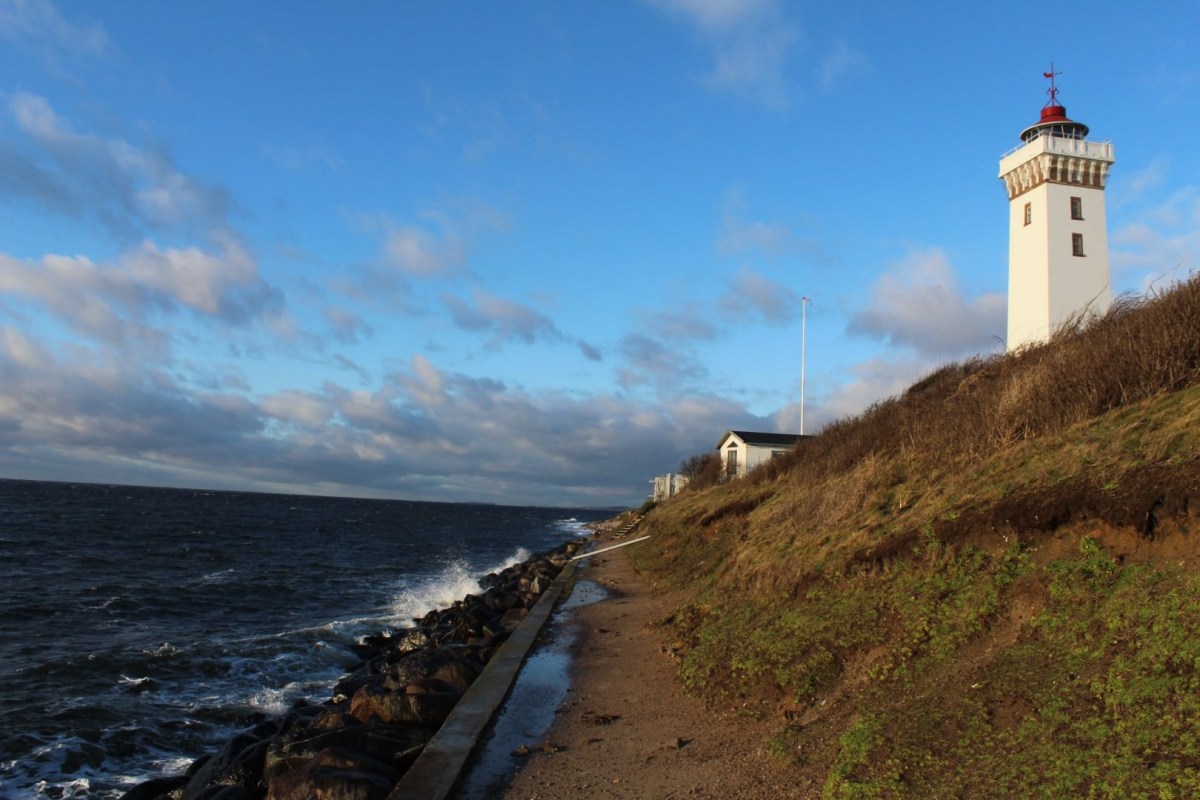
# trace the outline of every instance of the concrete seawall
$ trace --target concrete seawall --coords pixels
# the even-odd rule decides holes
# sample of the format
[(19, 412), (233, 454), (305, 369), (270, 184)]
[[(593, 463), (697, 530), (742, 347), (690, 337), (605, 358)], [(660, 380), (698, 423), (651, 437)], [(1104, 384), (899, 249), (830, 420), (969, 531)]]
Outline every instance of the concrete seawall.
[(386, 800), (443, 800), (449, 796), (462, 774), (465, 765), (485, 729), (507, 697), (529, 651), (563, 593), (574, 577), (577, 562), (569, 561), (518, 627), (499, 649), (456, 705), (437, 733), (389, 794)]

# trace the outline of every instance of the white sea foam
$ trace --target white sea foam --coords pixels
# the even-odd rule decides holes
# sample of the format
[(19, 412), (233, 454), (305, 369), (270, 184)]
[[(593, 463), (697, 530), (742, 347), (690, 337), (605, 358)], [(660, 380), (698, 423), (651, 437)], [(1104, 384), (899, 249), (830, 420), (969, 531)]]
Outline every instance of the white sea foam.
[(299, 652), (278, 653), (269, 658), (238, 658), (230, 662), (226, 681), (222, 683), (223, 696), (214, 700), (211, 705), (223, 707), (248, 708), (273, 716), (284, 713), (298, 701), (321, 702), (328, 698), (331, 688), (345, 672), (345, 658), (342, 654), (315, 647)]
[(91, 796), (91, 786), (88, 778), (79, 778), (64, 782), (57, 782), (52, 785), (46, 781), (39, 781), (32, 787), (38, 796), (61, 798), (65, 800), (72, 800), (76, 798), (87, 798)]
[(142, 690), (150, 688), (152, 680), (149, 676), (134, 678), (121, 674), (119, 678), (119, 682), (122, 687), (128, 690)]
[(177, 654), (180, 651), (169, 642), (165, 642), (158, 647), (151, 649), (142, 649), (143, 654), (155, 657), (165, 657)]
[[(374, 628), (391, 624), (392, 616), (390, 607), (382, 607), (374, 614), (337, 619), (313, 625), (287, 629), (269, 634), (259, 634), (231, 639), (235, 643), (258, 642), (270, 640), (289, 640), (299, 637), (307, 637), (326, 636), (336, 638), (351, 636), (365, 628)], [(314, 648), (323, 648), (327, 642), (317, 639), (311, 643)]]
[[(469, 594), (478, 594), (481, 590), (479, 579), (490, 573), (497, 572), (530, 559), (532, 554), (527, 548), (519, 547), (501, 561), (479, 570), (463, 558), (449, 563), (438, 573), (404, 582), (387, 607), (379, 609), (380, 613), (329, 621), (316, 625), (284, 630), (265, 636), (246, 637), (232, 640), (236, 642), (256, 641), (263, 639), (290, 639), (296, 636), (319, 634), (344, 634), (382, 626), (408, 627), (413, 619), (422, 617), (431, 610), (445, 608)], [(562, 525), (572, 520), (561, 520)]]
[(236, 572), (236, 568), (230, 568), (222, 570), (216, 571), (204, 575), (199, 578), (199, 582), (204, 583), (224, 583), (231, 579)]
[(531, 554), (522, 546), (500, 563), (479, 571), (474, 571), (469, 563), (460, 559), (449, 564), (438, 574), (417, 580), (413, 585), (405, 586), (392, 601), (393, 624), (406, 627), (414, 619), (420, 618), (432, 610), (448, 607), (468, 594), (478, 594), (481, 589), (478, 579), (487, 574), (500, 571), (529, 559)]
[(186, 756), (171, 756), (160, 758), (152, 758), (147, 761), (148, 770), (145, 776), (131, 776), (120, 781), (131, 786), (149, 778), (161, 775), (173, 775), (182, 774), (193, 763), (194, 759)]
[(505, 560), (501, 565), (492, 567), (483, 573), (486, 574), (493, 572), (498, 572), (511, 566), (521, 563), (530, 559), (531, 555), (530, 551), (523, 547), (519, 547), (516, 551)]
[(297, 699), (325, 699), (313, 697), (313, 690), (320, 689), (324, 695), (328, 689), (327, 684), (300, 683), (292, 682), (280, 688), (263, 688), (251, 695), (247, 704), (252, 708), (270, 715), (282, 715)]
[(569, 534), (572, 539), (589, 535), (592, 531), (588, 527), (588, 523), (579, 521), (576, 517), (555, 520), (553, 524), (560, 529)]
[[(154, 777), (182, 774), (192, 763), (192, 757), (171, 755), (152, 749), (148, 758), (126, 774), (113, 774), (114, 764), (104, 757), (80, 758), (82, 750), (100, 751), (97, 745), (85, 743), (78, 737), (70, 736), (35, 747), (29, 757), (19, 760), (0, 762), (0, 772), (13, 782), (0, 782), (0, 798), (52, 798), (59, 800), (118, 798), (135, 785)], [(69, 768), (69, 776), (61, 771)], [(73, 758), (73, 764), (66, 765)]]
[[(28, 794), (10, 795), (16, 797), (55, 798), (59, 800), (73, 800), (77, 798), (91, 798), (96, 796), (92, 789), (92, 781), (103, 778), (103, 751), (96, 745), (85, 742), (77, 737), (72, 736), (54, 741), (48, 741), (32, 749), (31, 758), (24, 759), (20, 765), (15, 762), (4, 764), (6, 774), (12, 774), (10, 767), (19, 766), (19, 771), (24, 772), (28, 782), (11, 788), (25, 790)], [(54, 780), (46, 780), (46, 775), (53, 775)], [(8, 788), (5, 784), (0, 783), (0, 789)]]

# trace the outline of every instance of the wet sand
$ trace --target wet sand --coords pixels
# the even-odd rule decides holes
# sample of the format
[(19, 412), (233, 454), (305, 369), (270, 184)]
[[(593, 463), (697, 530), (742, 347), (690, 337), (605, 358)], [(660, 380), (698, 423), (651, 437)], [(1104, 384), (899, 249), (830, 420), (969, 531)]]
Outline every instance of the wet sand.
[[(821, 790), (778, 757), (768, 753), (766, 743), (779, 725), (754, 720), (734, 709), (712, 710), (683, 691), (677, 676), (677, 664), (664, 651), (664, 631), (658, 624), (670, 612), (672, 598), (649, 587), (629, 563), (627, 548), (587, 559), (578, 578), (605, 587), (608, 598), (561, 612), (569, 616), (556, 636), (564, 636), (571, 655), (569, 686), (554, 712), (553, 723), (543, 739), (518, 744), (520, 769), (500, 796), (512, 800), (583, 798), (659, 798), (712, 797), (772, 800), (819, 797)], [(652, 541), (630, 547), (652, 546)]]

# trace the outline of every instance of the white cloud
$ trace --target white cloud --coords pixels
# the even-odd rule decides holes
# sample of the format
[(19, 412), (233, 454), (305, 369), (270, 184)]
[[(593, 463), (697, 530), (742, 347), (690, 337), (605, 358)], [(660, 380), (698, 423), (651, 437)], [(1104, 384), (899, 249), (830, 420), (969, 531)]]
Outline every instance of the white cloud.
[(471, 304), (453, 295), (443, 295), (443, 301), (449, 310), (456, 325), (467, 331), (487, 331), (496, 335), (495, 343), (508, 340), (518, 340), (530, 344), (538, 340), (558, 341), (564, 338), (555, 324), (545, 315), (527, 306), (506, 298), (500, 297), (480, 289), (476, 289)]
[(226, 218), (231, 203), (225, 190), (201, 184), (180, 172), (161, 148), (141, 148), (124, 139), (77, 132), (43, 97), (18, 91), (9, 102), (9, 112), (24, 140), (16, 145), (0, 143), (0, 193), (37, 201), (49, 210), (75, 218), (94, 220), (115, 234), (131, 240), (147, 233), (206, 233), (229, 230)]
[(818, 70), (818, 79), (822, 90), (829, 92), (833, 91), (848, 77), (870, 71), (870, 61), (864, 52), (852, 47), (843, 40), (838, 40), (834, 44), (832, 49), (822, 58)]
[(514, 503), (637, 503), (646, 492), (646, 477), (674, 469), (684, 457), (710, 450), (719, 434), (728, 427), (758, 428), (768, 424), (734, 403), (695, 392), (666, 407), (610, 394), (580, 396), (567, 391), (533, 394), (508, 387), (499, 381), (443, 371), (426, 357), (416, 356), (407, 368), (372, 390), (351, 390), (330, 382), (312, 391), (290, 390), (271, 394), (257, 402), (239, 394), (194, 391), (142, 363), (87, 349), (55, 354), (12, 327), (0, 326), (0, 472), (12, 476), (47, 477), (56, 474), (86, 479), (301, 491), (315, 491), (436, 499), (472, 499)]
[(219, 254), (205, 252), (196, 247), (163, 250), (149, 241), (122, 257), (123, 267), (120, 277), (143, 294), (157, 295), (207, 316), (223, 316), (235, 314), (236, 292), (248, 288), (253, 291), (262, 289), (256, 266), (249, 254), (231, 239)]
[(831, 264), (836, 261), (817, 240), (804, 237), (796, 233), (791, 226), (783, 222), (748, 219), (748, 203), (741, 189), (736, 187), (727, 194), (722, 228), (718, 240), (718, 252), (726, 256), (760, 256), (770, 260), (800, 257), (824, 264)]
[(136, 340), (157, 350), (165, 346), (165, 337), (159, 332), (117, 313), (111, 306), (114, 302), (127, 307), (140, 302), (136, 286), (114, 277), (114, 271), (104, 269), (87, 258), (49, 255), (38, 261), (19, 260), (0, 254), (0, 292), (12, 299), (21, 296), (39, 305), (73, 329), (111, 344), (130, 344)]
[(412, 277), (428, 277), (457, 270), (465, 263), (467, 255), (466, 245), (459, 235), (450, 230), (436, 235), (422, 228), (406, 224), (393, 224), (388, 226), (382, 246), (385, 264), (404, 275)]
[(623, 388), (631, 388), (642, 385), (653, 387), (667, 397), (681, 396), (702, 386), (707, 371), (688, 349), (676, 342), (666, 342), (660, 338), (640, 333), (635, 333), (624, 336), (616, 347), (625, 365), (618, 370), (617, 381)]
[(682, 302), (670, 309), (644, 310), (637, 312), (645, 329), (653, 332), (657, 338), (678, 342), (693, 340), (714, 340), (718, 338), (719, 331), (713, 321), (714, 316), (711, 310), (707, 310), (695, 303)]
[(791, 51), (800, 41), (799, 31), (787, 17), (784, 5), (776, 0), (645, 0), (651, 5), (684, 20), (699, 33), (712, 55), (713, 65), (705, 81), (714, 89), (747, 95), (764, 104), (773, 107), (785, 106), (788, 102), (785, 73)]
[(718, 32), (737, 27), (776, 11), (778, 6), (775, 0), (651, 0), (653, 5), (688, 17), (703, 29)]
[(40, 364), (47, 363), (51, 360), (47, 351), (18, 330), (8, 327), (0, 328), (0, 351), (13, 367), (24, 368), (34, 367)]
[[(701, 341), (716, 341), (727, 335), (730, 327), (740, 327), (749, 324), (787, 325), (799, 318), (801, 295), (792, 288), (748, 266), (744, 266), (724, 281), (726, 285), (718, 297), (708, 302), (691, 301), (673, 297), (670, 307), (637, 312), (643, 331), (654, 336), (647, 341), (660, 341), (677, 345)], [(821, 263), (832, 262), (817, 242), (798, 237), (785, 223), (747, 220), (745, 198), (740, 188), (734, 187), (725, 197), (725, 212), (717, 244), (718, 253), (725, 256), (753, 258), (759, 256), (772, 260), (803, 255)], [(649, 362), (652, 349), (637, 334), (627, 340), (622, 349), (628, 353), (637, 355), (638, 362)], [(644, 370), (636, 367), (626, 374), (625, 381), (639, 382)], [(672, 350), (671, 358), (676, 359), (680, 356)]]
[(1110, 256), (1114, 273), (1137, 281), (1141, 291), (1176, 278), (1183, 278), (1200, 267), (1200, 189), (1188, 186), (1174, 192), (1163, 202), (1144, 211), (1111, 233)]
[(337, 307), (330, 307), (323, 310), (323, 315), (333, 331), (333, 336), (337, 341), (348, 344), (352, 344), (370, 338), (374, 333), (374, 328), (359, 315), (346, 309)]
[(1130, 172), (1116, 172), (1109, 180), (1106, 192), (1110, 208), (1118, 209), (1140, 200), (1149, 191), (1160, 187), (1165, 179), (1170, 166), (1166, 158), (1156, 158), (1144, 167)]
[(57, 353), (9, 328), (0, 328), (0, 407), (18, 423), (0, 435), (0, 452), (9, 462), (6, 474), (18, 474), (23, 451), (53, 451), (66, 458), (80, 451), (121, 460), (126, 457), (170, 460), (175, 452), (206, 453), (220, 462), (221, 448), (262, 426), (254, 404), (239, 396), (207, 393), (186, 394), (167, 374), (118, 352), (77, 346)]
[(11, 102), (11, 110), (14, 120), (22, 131), (35, 138), (42, 140), (48, 144), (57, 144), (71, 138), (65, 123), (50, 106), (44, 98), (26, 93), (16, 93)]
[(618, 342), (616, 350), (622, 364), (617, 373), (618, 384), (627, 389), (648, 385), (664, 397), (678, 397), (703, 388), (708, 372), (694, 351), (696, 343), (717, 341), (728, 336), (732, 329), (758, 324), (782, 326), (799, 319), (801, 311), (799, 294), (790, 288), (754, 270), (743, 268), (728, 280), (728, 286), (710, 303), (688, 302), (676, 299), (671, 308), (662, 309), (644, 309), (637, 312), (640, 330), (627, 334)]
[(269, 317), (283, 306), (280, 294), (261, 279), (254, 261), (233, 239), (227, 239), (219, 252), (206, 252), (198, 248), (162, 249), (148, 241), (125, 253), (112, 263), (99, 264), (84, 256), (47, 255), (38, 260), (19, 259), (0, 253), (0, 295), (33, 302), (76, 331), (112, 345), (126, 345), (137, 342), (161, 351), (169, 336), (154, 324), (160, 316), (186, 310), (201, 318), (238, 323)]
[(455, 325), (466, 331), (490, 333), (492, 337), (486, 345), (490, 348), (498, 348), (506, 342), (517, 341), (527, 344), (538, 342), (566, 342), (576, 344), (584, 356), (590, 360), (597, 361), (601, 359), (600, 351), (595, 346), (564, 334), (548, 316), (528, 306), (477, 288), (474, 292), (470, 302), (449, 294), (443, 295), (442, 300), (449, 312)]
[(483, 203), (455, 200), (426, 207), (417, 214), (415, 220), (398, 220), (387, 214), (362, 215), (362, 223), (368, 231), (382, 233), (381, 250), (381, 266), (386, 275), (426, 279), (451, 275), (465, 268), (476, 240), (487, 231), (505, 231), (509, 224), (505, 215), (498, 210)]
[(261, 403), (261, 409), (263, 413), (277, 420), (290, 424), (309, 427), (323, 426), (330, 421), (334, 412), (333, 406), (327, 398), (319, 397), (309, 393), (293, 390), (264, 397)]
[(729, 255), (746, 252), (759, 252), (770, 258), (780, 258), (796, 250), (799, 243), (790, 231), (787, 226), (777, 222), (747, 221), (727, 219), (724, 230), (718, 244), (719, 251)]
[(15, 44), (37, 45), (50, 48), (56, 53), (64, 53), (70, 55), (102, 55), (109, 49), (111, 42), (103, 27), (97, 24), (74, 24), (63, 17), (49, 0), (0, 0), (0, 38)]
[(801, 317), (801, 296), (790, 288), (750, 269), (741, 269), (729, 288), (721, 297), (718, 304), (727, 317), (736, 322), (760, 318), (770, 325), (785, 325)]
[(1001, 342), (1006, 330), (1006, 297), (999, 293), (987, 293), (971, 297), (964, 296), (954, 271), (943, 251), (937, 248), (911, 251), (904, 260), (892, 264), (870, 289), (867, 307), (852, 313), (848, 328), (849, 332), (888, 342), (893, 345), (910, 348), (923, 357), (949, 358), (967, 356), (995, 350)]

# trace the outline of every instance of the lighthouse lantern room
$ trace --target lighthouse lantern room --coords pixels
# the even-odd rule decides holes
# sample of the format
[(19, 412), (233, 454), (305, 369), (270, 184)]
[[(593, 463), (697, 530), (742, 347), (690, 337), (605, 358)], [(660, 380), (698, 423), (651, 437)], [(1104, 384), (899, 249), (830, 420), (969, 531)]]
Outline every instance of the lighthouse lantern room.
[(999, 175), (1006, 188), (1010, 202), (1007, 348), (1009, 352), (1046, 340), (1065, 324), (1090, 316), (1105, 314), (1111, 303), (1104, 190), (1114, 160), (1112, 143), (1087, 140), (1089, 127), (1066, 117), (1066, 108), (1058, 103), (1054, 69), (1043, 75), (1050, 80), (1049, 100), (1042, 109), (1039, 122), (1025, 129), (1020, 136), (1022, 143), (1001, 158)]

